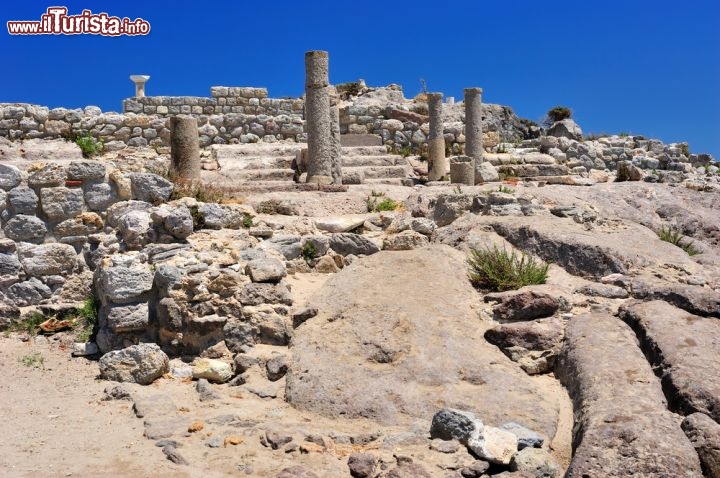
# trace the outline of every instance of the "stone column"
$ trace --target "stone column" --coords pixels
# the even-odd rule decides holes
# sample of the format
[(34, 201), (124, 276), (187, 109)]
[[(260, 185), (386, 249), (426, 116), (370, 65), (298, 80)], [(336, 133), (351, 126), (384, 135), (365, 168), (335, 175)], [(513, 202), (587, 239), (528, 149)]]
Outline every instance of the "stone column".
[(145, 84), (151, 77), (147, 75), (131, 75), (130, 77), (131, 81), (133, 81), (135, 85), (135, 97), (145, 97)]
[(332, 153), (331, 158), (332, 162), (331, 175), (333, 184), (342, 184), (342, 171), (341, 146), (340, 129), (339, 108), (335, 105), (331, 105), (329, 110), (331, 127), (331, 139)]
[(478, 177), (477, 171), (483, 160), (482, 129), (482, 110), (481, 103), (483, 90), (480, 88), (466, 88), (464, 91), (465, 115), (465, 135), (466, 139), (465, 146), (465, 155), (473, 159), (475, 164), (475, 182), (478, 184), (482, 182), (482, 178)]
[(475, 185), (475, 176), (474, 159), (467, 156), (454, 156), (449, 159), (450, 167), (450, 175), (451, 183), (463, 184), (471, 186)]
[(428, 158), (429, 164), (428, 179), (431, 181), (438, 181), (448, 174), (449, 164), (445, 156), (445, 144), (443, 131), (442, 110), (442, 93), (428, 93), (429, 121), (428, 150)]
[(305, 89), (305, 116), (308, 141), (307, 183), (329, 184), (333, 182), (333, 148), (329, 90), (328, 55), (327, 51), (307, 51), (305, 55), (306, 80)]
[(170, 139), (171, 157), (170, 174), (179, 179), (190, 181), (200, 179), (200, 168), (199, 137), (197, 123), (197, 119), (191, 116), (179, 115), (170, 118)]

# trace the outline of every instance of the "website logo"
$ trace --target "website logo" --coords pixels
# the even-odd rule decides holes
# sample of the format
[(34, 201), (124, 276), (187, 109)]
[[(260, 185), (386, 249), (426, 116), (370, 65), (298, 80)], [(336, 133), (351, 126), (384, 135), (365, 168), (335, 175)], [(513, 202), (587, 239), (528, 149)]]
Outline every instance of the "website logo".
[(80, 15), (68, 15), (67, 7), (49, 7), (39, 21), (7, 21), (8, 33), (12, 35), (64, 35), (89, 34), (107, 36), (117, 36), (126, 35), (130, 36), (141, 35), (147, 35), (150, 31), (150, 23), (140, 18), (131, 20), (126, 17), (122, 19), (116, 16), (110, 16), (106, 13), (95, 14), (86, 9)]

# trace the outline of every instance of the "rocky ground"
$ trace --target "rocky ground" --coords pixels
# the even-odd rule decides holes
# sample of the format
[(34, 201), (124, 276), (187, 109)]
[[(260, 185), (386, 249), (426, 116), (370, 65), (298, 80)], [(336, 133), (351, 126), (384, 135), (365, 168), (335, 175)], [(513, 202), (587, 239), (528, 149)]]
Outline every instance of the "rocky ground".
[[(434, 185), (400, 186), (397, 181), (353, 185), (343, 190), (246, 192), (219, 206), (190, 198), (168, 201), (167, 181), (146, 171), (160, 172), (166, 159), (149, 149), (130, 158), (106, 157), (102, 177), (93, 167), (59, 162), (65, 170), (46, 166), (0, 170), (0, 186), (7, 190), (0, 266), (5, 334), (0, 339), (4, 380), (0, 387), (7, 438), (0, 443), (2, 466), (8, 476), (189, 476), (352, 477), (613, 476), (720, 476), (720, 384), (716, 372), (720, 363), (720, 217), (716, 181), (687, 172), (671, 183), (648, 181), (614, 182), (615, 171), (596, 171), (560, 185), (536, 177), (474, 186)], [(550, 263), (547, 283), (501, 293), (476, 290), (468, 281), (466, 259), (471, 248), (499, 246), (527, 253)], [(12, 326), (35, 311), (64, 314), (79, 305), (89, 292), (99, 298), (99, 321), (89, 344), (75, 345), (78, 329), (35, 337)], [(657, 237), (661, 228), (674, 228), (693, 242), (694, 255)], [(392, 211), (368, 211), (386, 198), (398, 203)], [(74, 186), (83, 188), (85, 206), (72, 206)], [(488, 155), (498, 166), (524, 163)]]

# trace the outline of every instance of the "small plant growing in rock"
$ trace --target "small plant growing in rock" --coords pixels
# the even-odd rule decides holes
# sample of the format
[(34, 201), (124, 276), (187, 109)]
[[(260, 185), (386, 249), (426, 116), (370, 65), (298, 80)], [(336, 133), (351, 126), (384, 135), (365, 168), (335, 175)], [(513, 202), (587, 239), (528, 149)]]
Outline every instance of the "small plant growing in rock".
[(462, 194), (462, 191), (460, 185), (456, 185), (453, 189), (454, 193), (457, 194)]
[(317, 257), (318, 253), (317, 249), (315, 245), (312, 241), (307, 241), (303, 244), (301, 252), (302, 256), (306, 262), (308, 262)]
[(684, 236), (681, 231), (678, 230), (671, 227), (662, 226), (657, 233), (660, 240), (670, 243), (682, 249), (690, 256), (699, 255), (701, 251), (696, 248), (693, 241), (691, 240), (683, 242)]
[(380, 202), (376, 204), (374, 209), (378, 212), (385, 211), (392, 211), (396, 210), (399, 206), (398, 202), (390, 198), (385, 198)]
[(29, 354), (22, 357), (22, 358), (18, 359), (21, 364), (27, 367), (33, 367), (44, 368), (44, 364), (45, 358), (39, 353), (32, 353), (34, 354)]
[(514, 290), (527, 285), (542, 284), (546, 282), (549, 264), (540, 261), (531, 256), (513, 251), (509, 252), (504, 248), (492, 247), (493, 248), (477, 249), (472, 248), (467, 262), (469, 266), (469, 278), (473, 285), (483, 290), (501, 291)]
[(509, 187), (502, 185), (500, 185), (498, 189), (498, 192), (509, 194), (514, 194), (515, 192), (515, 190)]
[(251, 215), (247, 213), (243, 213), (243, 219), (242, 223), (243, 227), (248, 229), (252, 227), (253, 225), (253, 219)]
[(94, 296), (90, 296), (84, 301), (83, 305), (71, 313), (72, 317), (79, 322), (80, 330), (75, 339), (79, 342), (88, 342), (92, 336), (98, 320), (98, 311), (100, 306), (100, 302)]
[(88, 134), (84, 134), (76, 137), (74, 141), (80, 148), (84, 157), (89, 158), (99, 154), (102, 152), (104, 146), (103, 142), (96, 139)]

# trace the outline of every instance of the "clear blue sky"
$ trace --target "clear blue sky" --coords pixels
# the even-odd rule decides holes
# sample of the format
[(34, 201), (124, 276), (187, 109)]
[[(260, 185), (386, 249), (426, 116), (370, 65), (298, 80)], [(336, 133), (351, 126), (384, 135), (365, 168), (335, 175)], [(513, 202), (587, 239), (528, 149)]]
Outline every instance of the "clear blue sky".
[[(422, 0), (346, 2), (282, 1), (227, 2), (151, 1), (98, 2), (93, 0), (45, 3), (29, 0), (4, 2), (2, 8), (0, 102), (24, 102), (73, 107), (95, 104), (106, 110), (120, 110), (122, 99), (134, 93), (129, 74), (151, 74), (147, 89), (149, 95), (209, 95), (210, 86), (267, 86), (271, 96), (299, 96), (303, 90), (304, 74), (303, 55), (306, 50), (321, 49), (330, 51), (331, 83), (366, 79), (369, 85), (402, 84), (408, 98), (420, 91), (420, 78), (425, 79), (430, 90), (461, 98), (464, 86), (483, 86), (484, 101), (512, 106), (518, 115), (538, 121), (552, 105), (569, 105), (585, 132), (625, 132), (658, 138), (668, 142), (688, 140), (692, 152), (709, 152), (720, 160), (720, 2), (716, 0), (531, 1), (511, 0), (432, 2)], [(71, 15), (86, 9), (132, 19), (141, 17), (151, 23), (151, 33), (145, 37), (57, 36), (10, 36), (4, 24), (9, 20), (39, 20), (47, 7), (59, 4), (67, 6)]]

